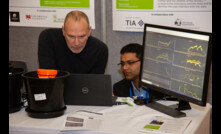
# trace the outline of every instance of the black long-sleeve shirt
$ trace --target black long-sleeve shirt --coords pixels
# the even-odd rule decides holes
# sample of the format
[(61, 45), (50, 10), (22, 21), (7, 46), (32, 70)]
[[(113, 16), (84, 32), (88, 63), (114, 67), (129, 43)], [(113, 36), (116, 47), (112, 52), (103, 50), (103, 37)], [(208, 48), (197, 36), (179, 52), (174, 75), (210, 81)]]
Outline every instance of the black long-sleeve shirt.
[(101, 74), (105, 72), (105, 68), (107, 63), (108, 55), (108, 50), (107, 46), (103, 42), (99, 40), (94, 37), (90, 36), (87, 41), (85, 48), (78, 54), (76, 54), (70, 51), (67, 45), (64, 37), (62, 33), (62, 29), (59, 28), (55, 29), (47, 29), (42, 32), (39, 37), (38, 46), (38, 50), (39, 68), (46, 69), (54, 69), (67, 71), (71, 73), (93, 74)]

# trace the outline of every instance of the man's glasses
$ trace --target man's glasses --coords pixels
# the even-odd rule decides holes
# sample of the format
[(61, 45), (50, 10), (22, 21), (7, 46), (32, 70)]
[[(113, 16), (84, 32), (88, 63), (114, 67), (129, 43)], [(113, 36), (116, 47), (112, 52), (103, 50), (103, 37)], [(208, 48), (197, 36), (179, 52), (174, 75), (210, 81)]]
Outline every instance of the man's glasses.
[(131, 61), (121, 62), (116, 65), (119, 65), (124, 66), (125, 65), (129, 65), (130, 66), (139, 61), (141, 60), (136, 60), (138, 61)]

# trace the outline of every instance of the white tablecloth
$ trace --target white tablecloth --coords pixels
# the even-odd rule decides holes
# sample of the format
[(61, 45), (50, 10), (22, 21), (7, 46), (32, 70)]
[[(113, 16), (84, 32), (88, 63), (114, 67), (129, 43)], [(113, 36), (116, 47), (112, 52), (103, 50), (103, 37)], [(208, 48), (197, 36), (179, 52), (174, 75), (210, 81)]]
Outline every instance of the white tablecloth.
[[(72, 106), (68, 105), (64, 115), (57, 117), (53, 118), (43, 119), (32, 118), (27, 115), (24, 108), (18, 112), (9, 114), (9, 133), (12, 134), (55, 134), (66, 133), (60, 131), (62, 128), (67, 115), (70, 115), (76, 111), (80, 110), (84, 110), (96, 112), (103, 113), (103, 118), (101, 123), (96, 124), (94, 125), (98, 127), (94, 129), (76, 130), (70, 133), (89, 133), (94, 134), (92, 133), (100, 134), (98, 133), (107, 134), (113, 133), (120, 134), (145, 134), (138, 131), (143, 127), (144, 127), (147, 122), (147, 120), (154, 116), (160, 116), (170, 118), (174, 118), (154, 110), (146, 106), (134, 106), (132, 107), (128, 105), (121, 105), (109, 107), (99, 106)], [(212, 106), (208, 102), (206, 107), (202, 107), (192, 104), (191, 105), (192, 109), (183, 111), (188, 116), (179, 119), (185, 118), (189, 118), (192, 120), (191, 122), (184, 132), (184, 134), (210, 134), (210, 119)]]

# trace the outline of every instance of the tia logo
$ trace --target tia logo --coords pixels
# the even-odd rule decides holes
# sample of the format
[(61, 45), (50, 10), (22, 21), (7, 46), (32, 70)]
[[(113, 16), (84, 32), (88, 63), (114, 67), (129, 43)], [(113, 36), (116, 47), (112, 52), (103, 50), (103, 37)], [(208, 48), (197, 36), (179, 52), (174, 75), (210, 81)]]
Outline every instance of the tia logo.
[(141, 20), (137, 22), (134, 20), (124, 20), (126, 21), (126, 25), (129, 26), (136, 26), (138, 23), (139, 26), (143, 26), (144, 24), (145, 23)]

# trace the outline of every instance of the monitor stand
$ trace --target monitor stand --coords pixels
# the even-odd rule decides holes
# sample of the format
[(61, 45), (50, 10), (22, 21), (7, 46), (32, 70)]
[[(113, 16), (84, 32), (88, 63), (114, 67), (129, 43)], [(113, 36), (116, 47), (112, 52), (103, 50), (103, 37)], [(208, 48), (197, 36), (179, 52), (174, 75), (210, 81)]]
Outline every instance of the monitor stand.
[[(182, 117), (186, 117), (186, 113), (179, 111), (182, 110), (186, 110), (191, 109), (191, 108), (188, 102), (181, 100), (180, 100), (177, 108), (174, 108), (174, 105), (168, 106), (164, 105), (159, 103), (154, 100), (150, 100), (152, 101), (145, 105), (153, 109), (163, 113), (171, 116), (177, 118)], [(176, 105), (177, 107), (177, 104)]]

